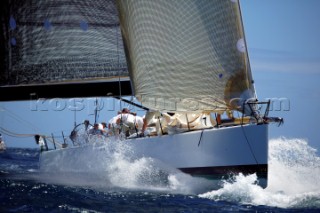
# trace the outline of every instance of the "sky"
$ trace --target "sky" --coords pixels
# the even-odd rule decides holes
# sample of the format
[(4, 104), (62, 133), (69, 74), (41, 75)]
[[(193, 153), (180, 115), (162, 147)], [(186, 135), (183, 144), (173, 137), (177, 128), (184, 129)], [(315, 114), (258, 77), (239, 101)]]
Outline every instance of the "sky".
[[(319, 130), (318, 123), (320, 119), (319, 111), (320, 107), (320, 25), (319, 0), (241, 0), (241, 7), (247, 45), (252, 72), (258, 97), (261, 101), (270, 99), (274, 100), (269, 116), (283, 117), (285, 122), (281, 127), (271, 124), (269, 131), (269, 139), (282, 137), (306, 139), (311, 147), (320, 150)], [(0, 102), (0, 126), (15, 133), (55, 135), (61, 137), (62, 133), (66, 136), (70, 134), (75, 122), (79, 123), (86, 119), (94, 120), (93, 112), (95, 99), (88, 99), (83, 102), (83, 110), (76, 113), (71, 110), (73, 101), (65, 100), (62, 107), (58, 111), (54, 101), (46, 103), (25, 101), (11, 102)], [(111, 99), (102, 99), (103, 106), (99, 114), (99, 121), (108, 121), (120, 107), (118, 101)], [(28, 147), (33, 148), (38, 147), (32, 137), (15, 138), (4, 135), (7, 146), (14, 147)], [(144, 111), (138, 111), (141, 116)]]
[(257, 94), (260, 100), (267, 98), (282, 99), (283, 106), (280, 110), (279, 102), (274, 105), (274, 110), (270, 112), (269, 116), (279, 116), (284, 118), (285, 122), (283, 126), (279, 127), (272, 125), (269, 131), (269, 138), (285, 137), (288, 138), (299, 138), (306, 139), (312, 148), (320, 149), (320, 141), (318, 123), (320, 116), (318, 112), (320, 105), (320, 85), (318, 81), (320, 80), (320, 14), (318, 11), (320, 7), (320, 1), (314, 0), (259, 0), (255, 1), (245, 0), (241, 1), (243, 19), (247, 43), (249, 50), (250, 61), (255, 83)]

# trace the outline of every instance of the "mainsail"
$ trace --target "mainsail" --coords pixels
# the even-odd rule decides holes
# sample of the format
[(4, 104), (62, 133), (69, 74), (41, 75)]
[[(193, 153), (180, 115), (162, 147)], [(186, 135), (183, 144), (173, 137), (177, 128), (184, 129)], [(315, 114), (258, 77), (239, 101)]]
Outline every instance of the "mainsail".
[[(112, 86), (118, 88), (118, 77), (126, 77), (129, 82), (126, 62), (121, 35), (117, 8), (114, 0), (98, 0), (94, 1), (78, 0), (2, 0), (0, 12), (1, 24), (0, 33), (1, 47), (0, 78), (1, 100), (5, 99), (6, 91), (10, 94), (11, 98), (15, 99), (13, 92), (17, 95), (26, 91), (36, 91), (46, 97), (51, 94), (56, 98), (59, 94), (57, 88), (66, 88), (61, 95), (68, 91), (71, 97), (79, 97), (89, 92), (84, 89), (92, 90), (91, 95), (107, 95), (109, 89), (101, 87), (110, 85), (101, 83), (116, 81)], [(92, 82), (96, 86), (89, 86)]]
[(235, 0), (161, 0), (157, 1), (137, 0), (119, 0), (120, 23), (126, 51), (129, 70), (135, 96), (140, 100), (142, 104), (152, 109), (171, 111), (223, 111), (227, 109), (241, 110), (244, 101), (256, 98), (246, 49), (239, 2)]

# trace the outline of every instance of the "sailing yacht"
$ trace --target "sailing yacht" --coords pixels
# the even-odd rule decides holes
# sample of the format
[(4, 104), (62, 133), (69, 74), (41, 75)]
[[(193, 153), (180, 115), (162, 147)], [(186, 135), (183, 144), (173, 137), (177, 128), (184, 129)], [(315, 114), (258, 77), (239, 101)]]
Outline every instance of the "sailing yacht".
[[(8, 70), (21, 75), (14, 79), (17, 87), (27, 84), (35, 96), (51, 98), (53, 94), (62, 97), (84, 97), (97, 96), (101, 94), (89, 86), (95, 84), (103, 88), (103, 96), (116, 97), (127, 95), (134, 95), (147, 111), (145, 121), (148, 127), (155, 126), (154, 134), (122, 138), (123, 142), (129, 145), (136, 157), (150, 157), (180, 170), (185, 173), (210, 179), (220, 180), (233, 174), (257, 174), (259, 186), (266, 187), (268, 176), (268, 127), (271, 122), (282, 122), (281, 118), (268, 117), (269, 102), (258, 102), (250, 66), (240, 8), (240, 2), (236, 0), (174, 0), (151, 1), (145, 0), (111, 0), (92, 2), (79, 1), (76, 6), (60, 0), (56, 2), (39, 1), (33, 8), (37, 15), (30, 18), (44, 18), (43, 26), (34, 23), (28, 19), (28, 10), (17, 10), (29, 25), (22, 25), (27, 29), (32, 24), (31, 37), (40, 37), (41, 45), (37, 45), (27, 40), (21, 40), (22, 49), (15, 48), (19, 43), (11, 38), (11, 45), (8, 49), (12, 52), (18, 51), (23, 57), (11, 54), (15, 63), (8, 65)], [(40, 161), (40, 168), (42, 172), (62, 171), (84, 172), (93, 174), (101, 171), (90, 166), (90, 159), (78, 157), (93, 152), (99, 152), (95, 158), (110, 152), (105, 149), (93, 149), (97, 144), (89, 139), (88, 143), (41, 152)], [(53, 93), (33, 87), (34, 83), (43, 89), (61, 87), (68, 88), (63, 95), (57, 91)], [(65, 11), (64, 6), (69, 7), (70, 14), (65, 19), (53, 16), (60, 10)], [(18, 24), (12, 14), (9, 19), (9, 27), (13, 33), (18, 30)], [(36, 77), (31, 79), (17, 71), (27, 69)], [(106, 140), (118, 140), (114, 135)], [(78, 37), (69, 40), (74, 33)], [(45, 18), (38, 14), (47, 14)], [(35, 36), (35, 32), (44, 34)]]

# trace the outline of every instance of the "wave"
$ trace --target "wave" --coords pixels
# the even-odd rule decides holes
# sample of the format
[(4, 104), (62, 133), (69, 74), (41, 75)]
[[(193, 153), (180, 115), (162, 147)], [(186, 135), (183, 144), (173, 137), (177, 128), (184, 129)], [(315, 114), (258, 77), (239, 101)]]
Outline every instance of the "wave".
[(219, 190), (215, 190), (200, 194), (199, 197), (211, 199), (217, 202), (221, 200), (253, 205), (264, 205), (283, 208), (320, 208), (320, 158), (316, 155), (317, 150), (309, 146), (306, 140), (302, 139), (289, 139), (282, 137), (277, 139), (271, 139), (269, 142), (269, 175), (268, 186), (265, 190), (254, 183), (257, 181), (257, 176), (254, 174), (246, 176), (240, 174), (232, 181), (224, 181), (223, 187)]
[[(68, 185), (88, 186), (100, 190), (109, 189), (154, 191), (170, 193), (198, 195), (199, 198), (211, 199), (213, 201), (219, 201), (236, 202), (241, 204), (258, 206), (262, 205), (274, 207), (287, 208), (320, 208), (320, 159), (317, 155), (317, 150), (309, 146), (307, 141), (303, 139), (290, 139), (282, 138), (269, 140), (269, 175), (268, 187), (264, 189), (257, 185), (257, 178), (256, 174), (248, 175), (247, 176), (240, 174), (229, 180), (221, 181), (221, 188), (213, 191), (212, 182), (205, 179), (193, 177), (152, 158), (146, 157), (133, 158), (134, 154), (128, 144), (116, 141), (91, 146), (93, 150), (85, 149), (87, 153), (79, 156), (85, 156), (84, 162), (90, 161), (91, 170), (101, 171), (98, 177), (89, 176), (85, 172), (72, 174), (68, 173), (60, 174), (40, 175), (41, 179), (46, 181)], [(64, 164), (59, 166), (60, 171), (65, 167), (65, 171), (69, 171), (68, 162), (64, 162)], [(102, 152), (97, 152), (97, 150), (105, 150)], [(82, 160), (78, 158), (80, 165)]]
[(39, 151), (37, 149), (19, 148), (14, 148), (8, 147), (4, 153), (3, 151), (0, 155), (0, 174), (16, 174), (27, 173), (32, 170), (36, 170), (38, 166)]

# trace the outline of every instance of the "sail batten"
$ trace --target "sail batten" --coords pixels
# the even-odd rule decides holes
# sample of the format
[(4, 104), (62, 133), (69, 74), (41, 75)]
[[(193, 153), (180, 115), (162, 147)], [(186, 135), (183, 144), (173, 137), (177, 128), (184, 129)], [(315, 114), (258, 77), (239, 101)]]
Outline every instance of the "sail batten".
[(129, 70), (136, 97), (145, 105), (153, 109), (174, 111), (207, 110), (219, 111), (225, 109), (241, 109), (240, 99), (245, 100), (256, 97), (251, 78), (251, 73), (248, 63), (238, 2), (234, 1), (206, 0), (201, 1), (187, 0), (168, 1), (170, 0), (152, 1), (139, 0), (135, 1), (125, 0), (119, 0), (120, 24), (122, 33), (127, 49), (127, 58), (131, 65)]

